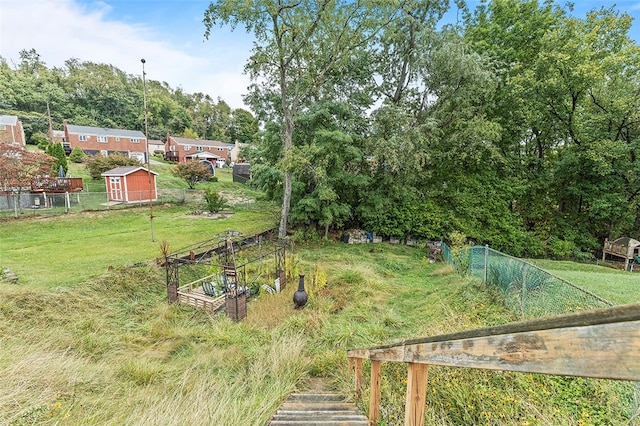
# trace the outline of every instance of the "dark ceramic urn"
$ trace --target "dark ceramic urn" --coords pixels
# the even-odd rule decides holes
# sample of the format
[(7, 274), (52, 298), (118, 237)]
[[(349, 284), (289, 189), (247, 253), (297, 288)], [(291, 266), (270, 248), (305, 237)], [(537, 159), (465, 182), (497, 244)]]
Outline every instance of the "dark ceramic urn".
[(299, 274), (299, 283), (297, 291), (293, 294), (293, 301), (296, 309), (300, 309), (304, 307), (308, 300), (308, 296), (305, 290), (304, 285), (304, 274)]

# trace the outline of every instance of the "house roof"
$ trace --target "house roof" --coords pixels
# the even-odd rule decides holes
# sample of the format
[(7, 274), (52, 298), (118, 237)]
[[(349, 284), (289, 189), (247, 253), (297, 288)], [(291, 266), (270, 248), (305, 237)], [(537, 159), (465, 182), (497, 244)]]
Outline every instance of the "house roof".
[(151, 145), (156, 145), (160, 146), (160, 145), (164, 146), (165, 143), (162, 141), (161, 140), (149, 139), (148, 142)]
[(198, 139), (184, 138), (172, 136), (169, 135), (169, 139), (170, 139), (175, 143), (179, 145), (204, 146), (223, 147), (232, 148), (236, 145), (232, 144), (226, 143), (220, 141), (216, 141), (203, 139)]
[(140, 131), (134, 130), (119, 129), (103, 128), (86, 126), (68, 125), (67, 126), (69, 133), (77, 134), (81, 134), (101, 136), (112, 136), (121, 137), (138, 138), (145, 139), (145, 135)]
[(18, 118), (17, 116), (9, 115), (0, 115), (0, 125), (5, 125), (16, 126), (17, 124)]
[[(139, 170), (144, 170), (142, 171), (147, 172), (146, 168), (139, 166), (122, 166), (109, 170), (100, 175), (105, 177), (112, 176), (125, 176), (133, 173)], [(158, 172), (151, 171), (151, 174), (158, 175)]]

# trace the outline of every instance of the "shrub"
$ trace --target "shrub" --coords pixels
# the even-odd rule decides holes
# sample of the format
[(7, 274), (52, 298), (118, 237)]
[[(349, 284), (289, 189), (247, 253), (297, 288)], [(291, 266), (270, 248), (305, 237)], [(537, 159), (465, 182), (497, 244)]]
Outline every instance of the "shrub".
[(204, 194), (207, 210), (213, 213), (218, 212), (227, 206), (226, 200), (216, 191), (212, 189), (207, 189)]
[(69, 156), (69, 160), (75, 163), (82, 163), (86, 155), (82, 149), (80, 147), (76, 146), (77, 147), (74, 147)]
[(45, 134), (41, 132), (37, 132), (33, 134), (32, 134), (29, 140), (29, 143), (35, 145), (40, 149), (44, 151), (46, 151), (47, 148), (50, 144), (49, 137)]
[(173, 175), (184, 180), (190, 189), (194, 189), (195, 185), (199, 182), (208, 180), (211, 176), (210, 170), (203, 164), (198, 161), (190, 161), (192, 162), (179, 163), (172, 171)]
[(549, 253), (551, 257), (557, 260), (567, 260), (571, 258), (575, 253), (579, 251), (574, 242), (572, 241), (564, 240), (554, 236), (549, 239)]
[(85, 161), (89, 174), (94, 179), (101, 179), (101, 174), (116, 167), (125, 166), (141, 166), (141, 163), (137, 159), (128, 157), (120, 153), (115, 153), (108, 156), (97, 155), (95, 156), (86, 156)]

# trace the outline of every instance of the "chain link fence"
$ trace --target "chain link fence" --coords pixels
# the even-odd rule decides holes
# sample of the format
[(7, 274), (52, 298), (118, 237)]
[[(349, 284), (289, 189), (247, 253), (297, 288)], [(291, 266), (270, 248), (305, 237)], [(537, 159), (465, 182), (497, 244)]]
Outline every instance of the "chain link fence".
[[(461, 274), (467, 274), (480, 279), (485, 283), (497, 289), (502, 296), (506, 307), (524, 319), (539, 318), (586, 310), (612, 307), (613, 303), (593, 293), (527, 262), (492, 249), (487, 246), (476, 246), (459, 249), (452, 249), (442, 242), (442, 251), (444, 260)], [(630, 415), (630, 425), (640, 425), (640, 382), (633, 382), (634, 400)]]
[(445, 261), (454, 267), (459, 273), (466, 274), (479, 278), (485, 283), (494, 287), (502, 296), (506, 307), (515, 312), (522, 318), (537, 318), (585, 310), (611, 307), (613, 303), (600, 297), (593, 293), (527, 262), (492, 249), (487, 246), (474, 246), (454, 251), (443, 242), (443, 254)]
[[(47, 216), (86, 211), (96, 211), (122, 209), (149, 205), (148, 191), (127, 191), (128, 201), (112, 201), (114, 195), (107, 192), (84, 192), (48, 193), (17, 193), (0, 194), (0, 218), (38, 216)], [(185, 189), (157, 189), (157, 200), (152, 200), (153, 204), (161, 204), (168, 203), (173, 204), (204, 205), (205, 201), (202, 191)], [(230, 200), (228, 204), (236, 208), (250, 208), (254, 200)]]

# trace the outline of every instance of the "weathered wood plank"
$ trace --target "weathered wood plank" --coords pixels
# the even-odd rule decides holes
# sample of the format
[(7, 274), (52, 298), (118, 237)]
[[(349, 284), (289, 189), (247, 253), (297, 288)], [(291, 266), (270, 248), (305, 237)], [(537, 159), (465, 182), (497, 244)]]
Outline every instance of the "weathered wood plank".
[[(506, 334), (498, 336), (487, 336), (443, 342), (431, 342), (404, 346), (404, 355), (395, 359), (395, 361), (462, 367), (586, 377), (625, 380), (640, 380), (640, 359), (637, 355), (640, 350), (640, 320), (637, 321)], [(371, 351), (371, 356), (375, 357), (375, 351)]]
[(428, 374), (428, 364), (409, 363), (408, 367), (407, 386), (405, 408), (405, 426), (424, 426), (424, 421), (425, 408)]
[(347, 351), (348, 357), (354, 358), (358, 358), (369, 359), (369, 350), (367, 349), (353, 349), (355, 350), (351, 350)]
[(371, 384), (369, 414), (369, 424), (372, 426), (378, 425), (380, 413), (381, 385), (381, 362), (373, 360), (371, 363)]
[(387, 345), (382, 345), (367, 349), (358, 349), (348, 352), (349, 356), (353, 352), (377, 349), (394, 348), (399, 346), (432, 342), (440, 342), (478, 337), (548, 329), (574, 327), (632, 321), (640, 320), (640, 303), (624, 305), (603, 309), (581, 312), (565, 315), (519, 322), (512, 323), (499, 326), (489, 327), (442, 335), (408, 340)]
[(640, 380), (640, 357), (634, 356), (640, 348), (640, 303), (540, 320), (529, 321), (445, 335), (406, 341), (394, 346), (382, 346), (365, 350), (348, 351), (348, 356), (366, 355), (369, 359), (381, 361), (412, 362), (451, 366), (578, 376), (625, 380)]

